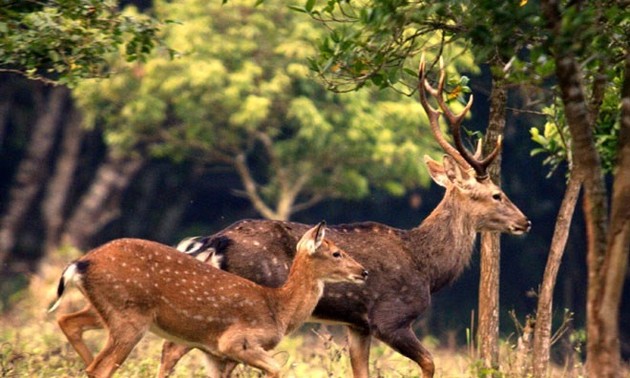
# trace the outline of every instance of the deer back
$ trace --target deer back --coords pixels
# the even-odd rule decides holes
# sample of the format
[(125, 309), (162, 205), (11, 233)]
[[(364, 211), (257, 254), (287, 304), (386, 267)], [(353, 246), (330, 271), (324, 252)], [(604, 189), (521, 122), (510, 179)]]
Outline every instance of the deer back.
[(187, 340), (193, 344), (204, 342), (220, 334), (240, 317), (240, 322), (263, 323), (267, 317), (251, 309), (266, 308), (267, 296), (252, 282), (202, 263), (165, 245), (140, 239), (118, 239), (92, 251), (75, 263), (80, 278), (78, 283), (82, 291), (101, 315), (128, 310), (154, 319), (153, 331), (168, 338)]
[[(408, 249), (409, 232), (373, 222), (332, 226), (328, 226), (326, 237), (356, 260), (370, 272), (370, 276), (365, 285), (360, 286), (343, 283), (326, 285), (323, 296), (315, 310), (314, 317), (334, 321), (348, 322), (355, 321), (366, 322), (364, 314), (373, 297), (384, 295), (393, 295), (401, 290), (410, 293), (418, 288), (423, 288), (428, 277), (423, 265), (418, 265)], [(206, 239), (204, 244), (198, 245), (193, 254), (211, 251), (213, 261), (218, 262), (218, 267), (247, 278), (263, 285), (277, 287), (286, 279), (295, 252), (290, 247), (309, 226), (301, 223), (264, 220), (243, 220), (236, 223), (209, 238), (201, 238), (196, 240)], [(423, 294), (413, 294), (420, 300), (427, 299)], [(257, 248), (260, 244), (267, 248)]]
[(200, 345), (210, 341), (212, 350), (218, 346), (213, 344), (226, 329), (237, 327), (245, 329), (267, 329), (270, 339), (263, 345), (270, 346), (288, 331), (292, 330), (308, 318), (322, 293), (324, 282), (342, 282), (363, 283), (368, 275), (363, 267), (333, 243), (324, 239), (324, 227), (322, 223), (305, 232), (297, 243), (297, 252), (283, 286), (275, 289), (261, 286), (241, 277), (218, 269), (179, 252), (171, 247), (140, 239), (118, 239), (94, 250), (71, 265), (71, 272), (63, 274), (76, 275), (78, 285), (101, 316), (129, 311), (131, 316), (150, 319), (150, 327), (156, 333), (170, 339), (183, 340), (192, 345)]

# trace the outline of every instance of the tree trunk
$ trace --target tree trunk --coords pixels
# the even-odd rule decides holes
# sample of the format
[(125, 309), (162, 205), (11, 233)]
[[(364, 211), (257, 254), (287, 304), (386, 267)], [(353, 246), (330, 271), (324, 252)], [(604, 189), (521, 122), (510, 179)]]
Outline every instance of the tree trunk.
[[(150, 231), (152, 225), (150, 221), (152, 212), (157, 206), (160, 210), (160, 218), (164, 217), (163, 211), (164, 199), (165, 195), (162, 194), (165, 189), (161, 187), (161, 180), (165, 170), (163, 166), (159, 164), (148, 165), (138, 177), (136, 186), (134, 185), (136, 193), (133, 202), (132, 214), (127, 221), (126, 218), (124, 227), (128, 235), (136, 237), (145, 237)], [(166, 202), (172, 202), (171, 197)]]
[(186, 211), (195, 192), (194, 188), (196, 188), (200, 178), (203, 174), (204, 168), (202, 164), (197, 164), (191, 168), (190, 174), (187, 175), (185, 187), (178, 191), (177, 195), (172, 203), (168, 205), (164, 212), (164, 216), (161, 216), (154, 233), (164, 238), (174, 234), (176, 229), (180, 225)]
[(596, 149), (592, 130), (596, 115), (591, 114), (583, 90), (579, 68), (570, 41), (578, 36), (567, 36), (563, 28), (563, 21), (558, 2), (550, 0), (542, 0), (541, 5), (549, 30), (554, 34), (553, 50), (556, 67), (556, 73), (572, 141), (573, 171), (577, 178), (583, 181), (584, 195), (583, 205), (588, 242), (587, 258), (588, 274), (587, 303), (587, 355), (586, 368), (588, 376), (607, 377), (617, 377), (620, 372), (618, 344), (611, 343), (612, 338), (605, 333), (611, 331), (605, 327), (600, 317), (603, 291), (606, 277), (602, 276), (602, 264), (606, 255), (608, 216), (607, 195), (599, 157)]
[[(479, 357), (483, 362), (485, 367), (497, 372), (499, 364), (499, 286), (500, 264), (500, 235), (496, 233), (482, 233), (481, 240), (481, 258), (479, 296), (479, 307), (477, 339), (479, 348)], [(505, 124), (507, 93), (504, 78), (493, 75), (492, 90), (490, 96), (490, 108), (489, 123), (484, 143), (484, 155), (493, 149), (499, 137), (503, 135)], [(501, 185), (500, 178), (501, 154), (499, 154), (494, 162), (489, 168), (490, 177), (497, 185)], [(497, 61), (493, 65), (501, 64)]]
[(498, 234), (490, 233), (483, 233), (481, 237), (481, 261), (480, 272), (478, 329), (477, 334), (479, 350), (479, 359), (483, 361), (484, 367), (498, 372), (499, 364), (498, 335), (499, 331), (499, 287), (500, 265), (500, 242)]
[(13, 184), (9, 192), (9, 201), (4, 214), (0, 220), (0, 266), (6, 261), (16, 244), (18, 234), (24, 223), (29, 212), (48, 177), (48, 160), (53, 149), (57, 133), (61, 124), (60, 120), (63, 116), (63, 112), (68, 96), (68, 88), (56, 87), (51, 89), (44, 107), (40, 107), (40, 112), (31, 132), (31, 138), (28, 144), (25, 155), (19, 164)]
[(0, 149), (3, 146), (7, 129), (8, 122), (7, 121), (11, 112), (11, 107), (13, 103), (13, 86), (6, 82), (2, 82), (0, 85)]
[(557, 217), (549, 254), (539, 294), (534, 332), (532, 365), (534, 377), (547, 377), (550, 354), (552, 328), (553, 294), (558, 272), (565, 249), (570, 229), (571, 222), (579, 194), (581, 183), (575, 176), (571, 175), (569, 179), (563, 200)]
[[(597, 321), (600, 331), (601, 355), (597, 358), (600, 365), (612, 366), (606, 370), (608, 376), (621, 375), (619, 371), (614, 372), (610, 369), (620, 369), (621, 363), (619, 333), (619, 316), (623, 287), (625, 281), (630, 250), (630, 53), (626, 53), (626, 61), (625, 74), (621, 96), (621, 120), (617, 151), (617, 158), (613, 188), (611, 218), (606, 253), (600, 274), (601, 280), (600, 304), (597, 315)], [(592, 374), (595, 370), (589, 370)]]
[(73, 109), (69, 118), (63, 129), (63, 136), (53, 176), (47, 186), (45, 197), (42, 204), (42, 212), (45, 228), (45, 238), (44, 253), (47, 254), (57, 249), (59, 245), (63, 225), (66, 219), (66, 208), (73, 184), (73, 180), (79, 158), (83, 132), (81, 115), (78, 110)]
[(132, 180), (143, 165), (145, 160), (139, 157), (117, 157), (109, 150), (105, 160), (99, 168), (92, 184), (80, 201), (66, 225), (62, 238), (63, 242), (84, 250), (92, 246), (92, 240), (103, 227), (119, 216), (122, 196)]
[(238, 174), (245, 189), (245, 194), (254, 207), (264, 218), (278, 220), (278, 214), (266, 204), (262, 197), (260, 197), (258, 190), (258, 185), (251, 174), (249, 167), (248, 167), (245, 154), (240, 154), (234, 158), (233, 164)]

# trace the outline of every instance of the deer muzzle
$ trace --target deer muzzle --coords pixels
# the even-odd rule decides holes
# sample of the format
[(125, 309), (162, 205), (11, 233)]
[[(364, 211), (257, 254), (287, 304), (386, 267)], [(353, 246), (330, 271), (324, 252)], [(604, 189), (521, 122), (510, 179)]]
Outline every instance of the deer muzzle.
[(350, 277), (352, 282), (355, 283), (364, 283), (367, 279), (368, 275), (368, 271), (367, 270), (363, 270), (360, 275), (353, 275)]
[(531, 228), (531, 221), (530, 221), (526, 218), (525, 218), (521, 221), (511, 225), (509, 228), (510, 233), (516, 235), (521, 235), (521, 234), (529, 232)]

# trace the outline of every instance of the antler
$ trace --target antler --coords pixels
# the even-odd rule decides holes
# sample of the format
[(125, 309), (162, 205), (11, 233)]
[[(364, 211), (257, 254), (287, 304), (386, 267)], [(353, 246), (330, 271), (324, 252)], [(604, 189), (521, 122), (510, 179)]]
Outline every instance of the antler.
[[(480, 159), (481, 155), (479, 151), (473, 155), (463, 146), (460, 128), (463, 120), (473, 103), (473, 96), (471, 95), (468, 102), (462, 112), (458, 114), (454, 114), (448, 107), (445, 102), (443, 96), (443, 91), (446, 74), (444, 68), (443, 61), (440, 57), (440, 74), (437, 89), (433, 88), (426, 79), (425, 72), (425, 60), (423, 55), (420, 62), (418, 74), (419, 78), (419, 87), (420, 101), (428, 116), (432, 131), (437, 141), (447, 154), (454, 158), (461, 166), (471, 168), (475, 170), (477, 179), (482, 180), (488, 178), (487, 168), (497, 156), (500, 151), (502, 144), (502, 140), (499, 135), (495, 148), (487, 157)], [(427, 100), (425, 91), (429, 92), (436, 100), (439, 107), (442, 111), (448, 121), (455, 144), (455, 147), (446, 141), (439, 127), (439, 118), (442, 113), (430, 105)]]

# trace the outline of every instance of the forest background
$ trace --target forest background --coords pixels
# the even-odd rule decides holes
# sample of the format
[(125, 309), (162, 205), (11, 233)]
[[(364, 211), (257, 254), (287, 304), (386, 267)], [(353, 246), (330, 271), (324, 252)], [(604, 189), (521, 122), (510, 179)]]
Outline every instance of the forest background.
[[(373, 70), (367, 58), (339, 64), (345, 35), (330, 33), (312, 1), (289, 8), (277, 1), (212, 3), (197, 1), (162, 2), (128, 1), (124, 15), (138, 24), (117, 21), (113, 41), (91, 34), (97, 22), (83, 28), (81, 36), (65, 42), (69, 29), (52, 28), (58, 15), (52, 13), (29, 20), (35, 29), (50, 30), (41, 45), (81, 44), (101, 50), (47, 56), (44, 62), (10, 61), (0, 74), (0, 211), (2, 215), (0, 247), (2, 311), (10, 311), (33, 279), (59, 270), (75, 253), (70, 246), (83, 251), (115, 237), (135, 236), (173, 244), (185, 236), (213, 233), (241, 218), (263, 217), (313, 223), (325, 218), (331, 224), (371, 220), (406, 229), (418, 225), (442, 197), (441, 189), (430, 185), (422, 160), (423, 154), (440, 155), (416, 97), (409, 61), (391, 70)], [(569, 169), (566, 164), (568, 153), (561, 140), (568, 137), (550, 57), (527, 47), (541, 36), (526, 34), (515, 56), (522, 59), (505, 60), (502, 66), (509, 77), (501, 179), (503, 189), (533, 222), (533, 232), (523, 237), (502, 237), (500, 303), (500, 328), (504, 336), (520, 332), (509, 313), (521, 320), (533, 313)], [(426, 33), (420, 47), (432, 60), (441, 52), (453, 80), (449, 84), (454, 106), (472, 92), (476, 99), (467, 125), (470, 141), (489, 124), (490, 97), (495, 71), (487, 52), (475, 50), (474, 41), (455, 38), (444, 44), (444, 33)], [(581, 212), (575, 213), (554, 296), (556, 323), (564, 321), (565, 309), (572, 314), (573, 336), (563, 339), (565, 351), (584, 341), (587, 286), (587, 237)], [(418, 326), (419, 334), (435, 336), (445, 346), (463, 345), (477, 309), (479, 254), (456, 284), (440, 292)], [(619, 94), (623, 71), (612, 67), (610, 91), (603, 95), (603, 114), (598, 135), (607, 188), (611, 188), (619, 119)], [(609, 11), (607, 20), (627, 33), (627, 20), (616, 2), (588, 11)], [(630, 318), (620, 318), (622, 356), (630, 357)], [(538, 2), (511, 5), (527, 20), (538, 12)], [(81, 7), (77, 18), (104, 20), (97, 8)], [(630, 313), (627, 289), (619, 313)], [(576, 27), (587, 25), (590, 18), (574, 16)], [(93, 61), (76, 61), (76, 56), (101, 58)], [(21, 43), (37, 48), (25, 35)], [(449, 12), (437, 8), (425, 12)], [(11, 51), (3, 51), (5, 63)]]

